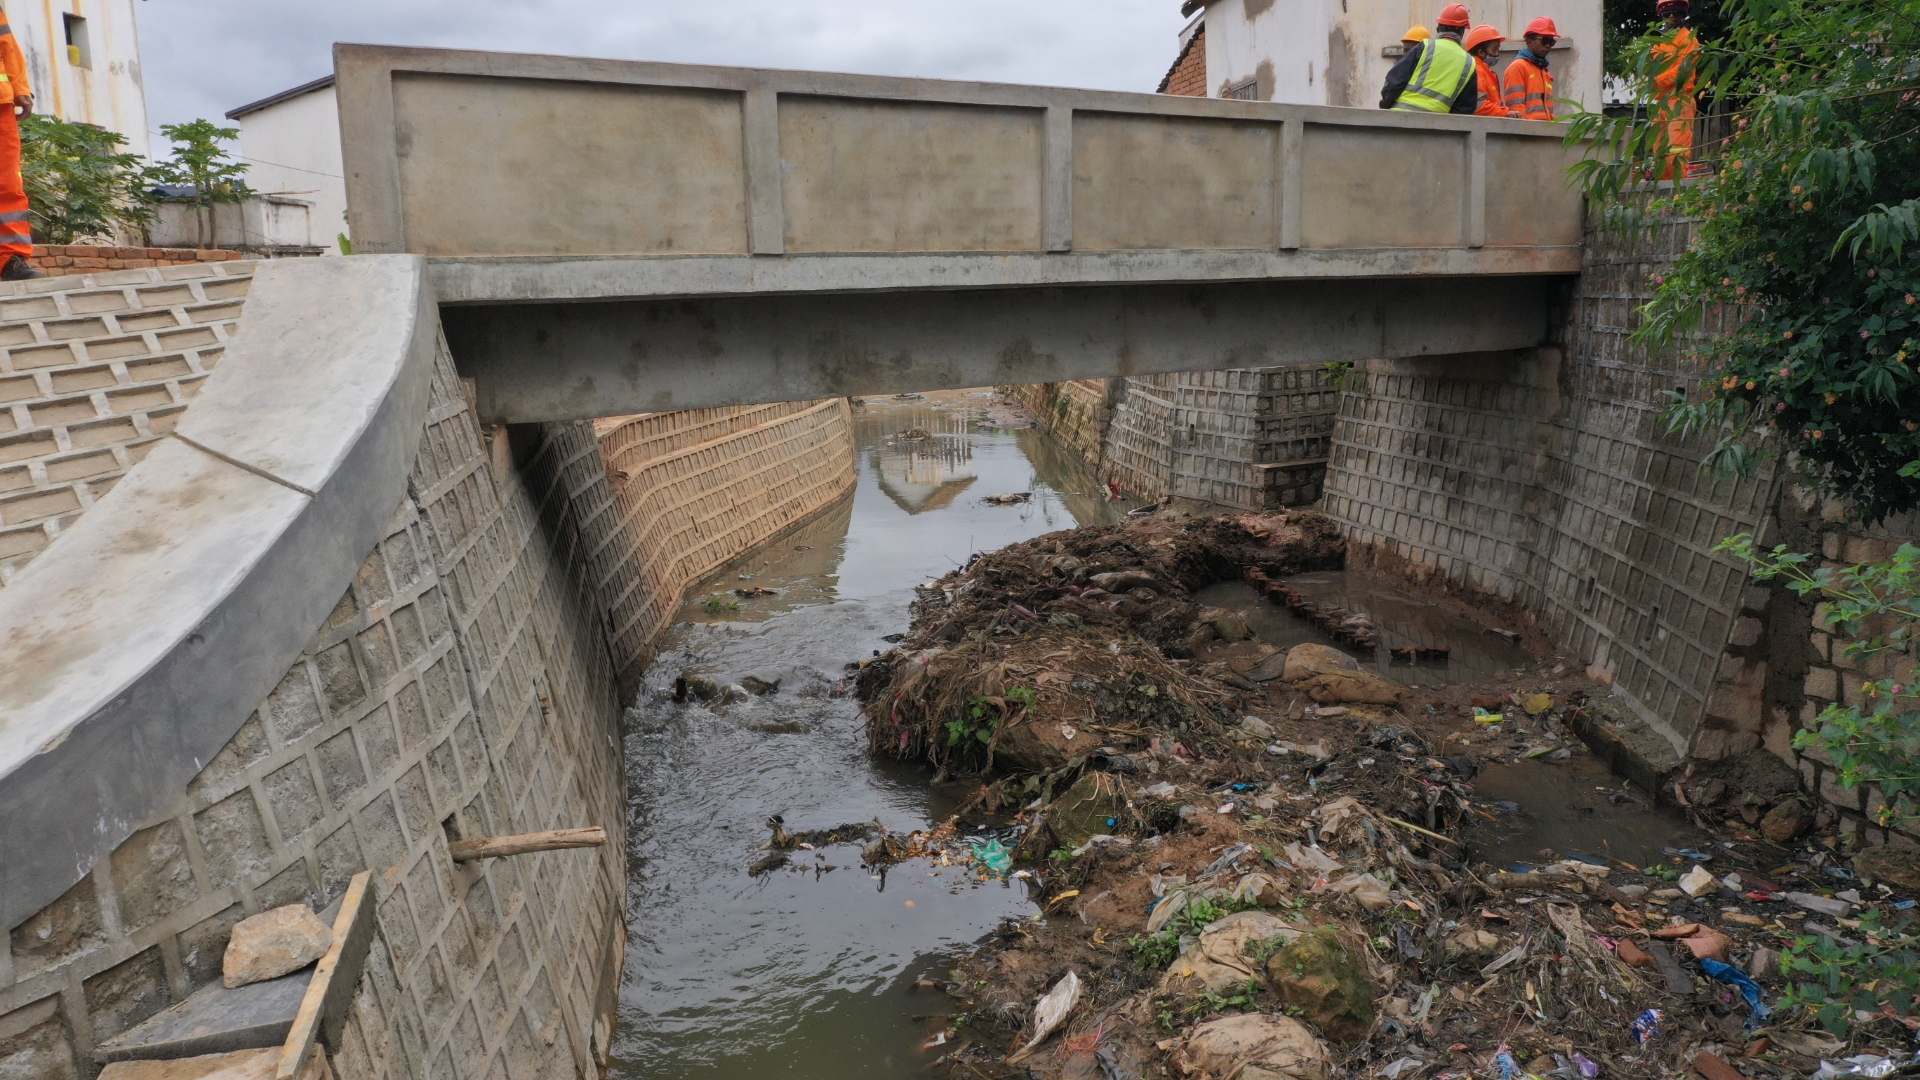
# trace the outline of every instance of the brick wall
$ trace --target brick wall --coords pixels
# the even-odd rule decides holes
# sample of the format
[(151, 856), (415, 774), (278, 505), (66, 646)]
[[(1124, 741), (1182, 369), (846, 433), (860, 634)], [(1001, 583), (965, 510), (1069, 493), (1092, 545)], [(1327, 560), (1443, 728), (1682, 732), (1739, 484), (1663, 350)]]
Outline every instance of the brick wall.
[(80, 275), (102, 271), (238, 261), (258, 257), (237, 251), (212, 249), (93, 246), (89, 245), (35, 245), (28, 263), (53, 277)]
[(253, 262), (225, 262), (108, 272), (0, 284), (0, 588), (112, 487), (176, 422), (222, 356), (249, 287)]
[[(380, 543), (282, 682), (168, 809), (155, 816), (61, 898), (0, 937), (0, 1074), (51, 1078), (93, 1075), (90, 1049), (217, 978), (228, 929), (242, 917), (284, 903), (328, 904), (357, 870), (374, 868), (378, 934), (334, 1068), (349, 1078), (528, 1076), (588, 1073), (606, 1044), (625, 898), (621, 710), (583, 539), (581, 511), (610, 502), (590, 424), (543, 426), (514, 469), (501, 468), (476, 422), (443, 347), (409, 491)], [(543, 853), (459, 868), (448, 859), (447, 840), (590, 824), (608, 827), (608, 848)]]
[[(1451, 587), (1519, 605), (1569, 654), (1587, 659), (1647, 724), (1683, 753), (1706, 733), (1759, 724), (1739, 694), (1721, 693), (1724, 657), (1748, 588), (1741, 565), (1710, 550), (1724, 537), (1761, 527), (1775, 490), (1771, 472), (1741, 481), (1700, 472), (1706, 442), (1673, 438), (1658, 421), (1668, 390), (1692, 386), (1700, 376), (1675, 350), (1652, 352), (1629, 339), (1657, 274), (1686, 246), (1688, 226), (1670, 221), (1644, 237), (1622, 238), (1589, 230), (1582, 276), (1571, 300), (1564, 345), (1514, 355), (1369, 364), (1364, 390), (1345, 395), (1336, 432), (1325, 508), (1346, 526), (1361, 560), (1377, 555)], [(1733, 685), (1766, 677), (1736, 664), (1723, 670)], [(1713, 335), (1731, 314), (1715, 313), (1698, 332)], [(1726, 753), (1726, 738), (1705, 734), (1708, 753)]]
[(1183, 47), (1158, 89), (1160, 93), (1185, 96), (1207, 96), (1205, 28), (1202, 24)]

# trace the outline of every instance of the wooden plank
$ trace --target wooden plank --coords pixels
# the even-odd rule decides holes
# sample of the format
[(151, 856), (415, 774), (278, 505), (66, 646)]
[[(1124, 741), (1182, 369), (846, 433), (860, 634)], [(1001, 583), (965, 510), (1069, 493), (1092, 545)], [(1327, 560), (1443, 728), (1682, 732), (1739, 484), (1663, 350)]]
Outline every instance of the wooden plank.
[(449, 843), (449, 850), (453, 861), (460, 862), (560, 849), (603, 846), (608, 840), (604, 827), (594, 827), (557, 830)]
[(333, 928), (331, 945), (319, 961), (283, 1048), (275, 1074), (276, 1080), (295, 1080), (316, 1040), (337, 1051), (346, 1012), (356, 991), (374, 930), (374, 904), (370, 889), (371, 871), (364, 871), (351, 878)]

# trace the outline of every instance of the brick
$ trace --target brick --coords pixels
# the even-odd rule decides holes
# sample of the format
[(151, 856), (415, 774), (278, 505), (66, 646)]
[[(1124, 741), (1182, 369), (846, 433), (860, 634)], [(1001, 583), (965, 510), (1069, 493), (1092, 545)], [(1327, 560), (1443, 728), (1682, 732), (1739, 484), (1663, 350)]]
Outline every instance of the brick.
[(233, 884), (249, 884), (265, 879), (271, 868), (273, 853), (264, 822), (251, 789), (244, 789), (194, 816), (195, 825), (215, 890)]
[(307, 903), (311, 906), (316, 897), (308, 872), (307, 861), (302, 857), (287, 866), (266, 883), (253, 891), (256, 904), (259, 909), (266, 910), (294, 903)]
[(302, 836), (320, 820), (324, 812), (319, 793), (306, 759), (298, 757), (264, 777), (262, 785), (283, 842), (290, 843)]
[(190, 985), (197, 989), (220, 977), (222, 969), (222, 958), (232, 927), (246, 917), (245, 909), (240, 904), (234, 904), (184, 931), (177, 937), (182, 966)]
[(0, 1076), (25, 1080), (79, 1080), (82, 1075), (71, 1034), (59, 1013), (57, 999), (46, 999), (0, 1016)]
[(1745, 648), (1758, 644), (1764, 636), (1764, 625), (1759, 619), (1751, 617), (1743, 617), (1735, 620), (1729, 639), (1729, 644), (1734, 647)]
[(112, 853), (110, 862), (123, 930), (133, 931), (156, 922), (198, 895), (180, 822), (170, 820), (133, 834)]
[(258, 711), (248, 717), (239, 730), (188, 785), (188, 796), (197, 803), (209, 803), (223, 798), (248, 782), (248, 770), (272, 751)]
[(344, 809), (356, 794), (367, 782), (366, 774), (352, 730), (346, 730), (321, 743), (317, 751), (321, 780), (329, 804), (334, 810)]
[(319, 673), (324, 699), (329, 709), (335, 717), (342, 717), (365, 699), (367, 691), (353, 659), (350, 647), (343, 642), (323, 651), (314, 658)]
[(1813, 667), (1808, 670), (1804, 684), (1804, 692), (1807, 697), (1827, 701), (1837, 701), (1840, 695), (1838, 673), (1831, 668)]
[(359, 814), (360, 833), (365, 839), (366, 864), (376, 869), (383, 870), (402, 861), (407, 853), (406, 837), (401, 828), (393, 793), (384, 791), (374, 797)]
[(352, 876), (368, 866), (362, 855), (351, 823), (339, 827), (316, 845), (315, 856), (320, 872), (321, 884), (320, 895), (327, 904), (343, 893)]
[(376, 779), (389, 775), (400, 759), (400, 750), (395, 731), (392, 706), (383, 702), (364, 717), (356, 726), (359, 740), (366, 756), (371, 776)]
[(107, 941), (93, 877), (89, 874), (71, 887), (59, 898), (11, 930), (9, 940), (16, 979), (26, 979), (91, 951)]

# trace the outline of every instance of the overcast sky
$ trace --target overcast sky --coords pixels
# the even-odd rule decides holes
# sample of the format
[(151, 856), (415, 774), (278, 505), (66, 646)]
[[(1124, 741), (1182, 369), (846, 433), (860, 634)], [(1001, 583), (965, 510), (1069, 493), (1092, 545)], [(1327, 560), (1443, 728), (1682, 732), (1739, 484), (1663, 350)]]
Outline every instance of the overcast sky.
[(228, 110), (331, 72), (331, 43), (342, 41), (1015, 82), (1151, 92), (1172, 62), (1181, 25), (1180, 0), (954, 0), (943, 3), (854, 0), (457, 0), (142, 0), (137, 6), (150, 125), (221, 116)]

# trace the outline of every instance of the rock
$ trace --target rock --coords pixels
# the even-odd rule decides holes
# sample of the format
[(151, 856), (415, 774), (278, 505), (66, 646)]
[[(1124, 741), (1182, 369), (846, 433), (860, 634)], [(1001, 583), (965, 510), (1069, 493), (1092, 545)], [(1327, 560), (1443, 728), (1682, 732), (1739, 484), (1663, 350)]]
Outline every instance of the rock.
[(1449, 935), (1443, 942), (1443, 955), (1449, 961), (1465, 961), (1476, 967), (1493, 957), (1499, 951), (1500, 939), (1495, 935), (1484, 930), (1462, 928)]
[(1257, 717), (1247, 716), (1242, 719), (1240, 725), (1242, 730), (1261, 738), (1271, 738), (1273, 734), (1273, 729), (1267, 722)]
[(1767, 978), (1779, 972), (1781, 952), (1772, 948), (1756, 947), (1747, 962), (1747, 973), (1756, 980)]
[(742, 678), (739, 685), (749, 693), (758, 696), (763, 696), (776, 693), (779, 689), (781, 680), (777, 679), (768, 680), (754, 675), (749, 675)]
[(1229, 642), (1244, 640), (1252, 636), (1242, 615), (1226, 609), (1213, 607), (1205, 607), (1198, 612), (1198, 619), (1210, 626), (1220, 639)]
[(717, 681), (708, 676), (692, 674), (684, 674), (675, 681), (674, 696), (675, 701), (684, 702), (691, 697), (703, 702), (710, 702), (722, 695), (722, 687)]
[(1881, 847), (1866, 850), (1853, 857), (1853, 867), (1857, 874), (1871, 881), (1881, 883), (1911, 894), (1920, 894), (1920, 853)]
[(1331, 927), (1322, 927), (1298, 937), (1267, 961), (1268, 980), (1291, 1011), (1295, 1009), (1329, 1039), (1349, 1043), (1364, 1038), (1373, 1024), (1375, 991), (1366, 975), (1364, 964)]
[(1315, 675), (1297, 682), (1296, 686), (1320, 704), (1358, 704), (1401, 705), (1411, 696), (1406, 687), (1370, 673), (1361, 671), (1335, 671)]
[(1336, 649), (1315, 643), (1304, 643), (1287, 650), (1285, 666), (1281, 678), (1290, 682), (1329, 672), (1340, 671), (1359, 671), (1359, 665), (1356, 659)]
[(1074, 848), (1082, 846), (1094, 835), (1112, 834), (1127, 812), (1127, 798), (1119, 780), (1109, 773), (1088, 773), (1055, 801), (1048, 810), (1047, 821), (1061, 847)]
[(1649, 887), (1643, 884), (1628, 884), (1617, 887), (1619, 892), (1631, 899), (1638, 899), (1647, 895)]
[(1717, 891), (1720, 887), (1718, 879), (1711, 873), (1696, 865), (1693, 869), (1679, 879), (1677, 883), (1680, 889), (1691, 897), (1697, 898), (1711, 892)]
[(1248, 1013), (1226, 1017), (1195, 1026), (1181, 1052), (1181, 1062), (1189, 1072), (1210, 1077), (1240, 1080), (1326, 1080), (1332, 1059), (1327, 1047), (1304, 1026), (1291, 1017)]
[(315, 962), (324, 954), (331, 940), (331, 930), (302, 903), (274, 909), (243, 920), (234, 926), (223, 959), (223, 985), (230, 989), (285, 975)]
[(1301, 932), (1277, 917), (1256, 911), (1243, 911), (1230, 914), (1205, 927), (1196, 943), (1188, 948), (1170, 967), (1161, 984), (1161, 992), (1202, 992), (1225, 993), (1259, 976), (1258, 964), (1245, 950), (1250, 943), (1278, 938), (1297, 939)]
[(1798, 799), (1789, 799), (1767, 813), (1760, 821), (1760, 829), (1769, 840), (1784, 843), (1794, 840), (1812, 825), (1813, 815), (1810, 809)]

